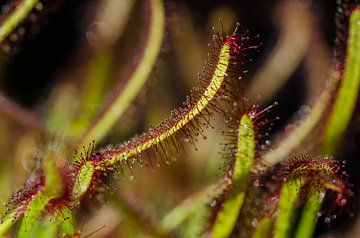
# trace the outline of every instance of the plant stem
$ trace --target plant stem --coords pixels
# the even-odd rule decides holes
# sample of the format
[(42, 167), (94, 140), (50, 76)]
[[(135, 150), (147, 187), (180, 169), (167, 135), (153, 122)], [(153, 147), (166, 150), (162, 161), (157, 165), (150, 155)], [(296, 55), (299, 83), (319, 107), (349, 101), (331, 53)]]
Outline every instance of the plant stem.
[(325, 131), (323, 135), (323, 139), (321, 151), (322, 154), (331, 154), (335, 153), (341, 139), (349, 123), (357, 102), (358, 92), (359, 94), (360, 78), (360, 8), (353, 10), (350, 18), (349, 29), (348, 48), (347, 46), (346, 64), (343, 78), (340, 84), (340, 88), (336, 98), (336, 100), (331, 112), (330, 117), (327, 123)]
[(87, 144), (93, 140), (98, 141), (102, 139), (116, 122), (120, 118), (143, 87), (155, 63), (160, 51), (164, 30), (164, 12), (162, 0), (148, 0), (149, 8), (149, 36), (145, 46), (144, 47), (145, 51), (138, 65), (125, 86), (118, 95), (116, 95), (113, 101), (104, 112), (87, 131), (83, 136), (79, 143), (80, 145)]
[(1, 25), (0, 28), (0, 43), (18, 26), (34, 7), (38, 2), (38, 0), (23, 0), (16, 8), (5, 20)]
[(212, 237), (216, 238), (229, 237), (234, 227), (244, 201), (253, 162), (255, 155), (255, 138), (254, 125), (250, 117), (246, 113), (241, 119), (238, 131), (237, 144), (234, 165), (231, 177), (231, 187), (226, 196), (226, 201), (222, 205), (221, 209), (216, 216), (216, 220), (212, 229)]
[[(344, 73), (343, 78), (340, 84), (340, 88), (338, 93), (323, 135), (323, 139), (320, 151), (321, 154), (334, 154), (349, 123), (357, 101), (360, 84), (360, 8), (356, 8), (351, 14), (349, 26), (349, 34), (347, 51), (345, 72)], [(321, 205), (316, 202), (317, 198), (316, 196), (312, 196), (308, 201), (306, 205), (307, 209), (303, 211), (296, 233), (296, 237), (311, 237), (315, 229), (316, 221), (308, 222), (312, 219), (316, 220), (316, 214), (321, 210)]]

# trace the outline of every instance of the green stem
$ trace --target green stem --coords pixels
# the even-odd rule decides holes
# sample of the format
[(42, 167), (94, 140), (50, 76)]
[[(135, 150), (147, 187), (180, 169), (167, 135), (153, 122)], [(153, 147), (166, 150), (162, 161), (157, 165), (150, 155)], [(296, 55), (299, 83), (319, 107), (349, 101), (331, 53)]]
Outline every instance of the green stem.
[(262, 218), (256, 227), (256, 228), (252, 236), (252, 238), (261, 238), (270, 237), (271, 231), (270, 231), (272, 223), (272, 219), (269, 217), (265, 217), (263, 218)]
[(24, 213), (24, 217), (17, 235), (18, 238), (25, 238), (31, 236), (31, 232), (34, 227), (39, 216), (46, 206), (50, 200), (59, 197), (63, 194), (64, 190), (64, 185), (62, 182), (62, 178), (57, 166), (52, 158), (48, 157), (43, 166), (44, 173), (45, 177), (45, 184), (42, 190), (37, 193), (28, 204)]
[(293, 219), (294, 211), (299, 200), (298, 195), (300, 191), (303, 182), (299, 179), (292, 181), (288, 182), (283, 186), (280, 194), (280, 198), (278, 207), (277, 212), (278, 214), (275, 222), (274, 233), (274, 238), (285, 238), (291, 236), (289, 234)]
[(349, 34), (347, 52), (345, 63), (345, 69), (343, 78), (340, 84), (340, 88), (336, 98), (336, 100), (331, 112), (330, 117), (327, 123), (325, 131), (323, 135), (323, 141), (321, 151), (322, 154), (334, 154), (339, 143), (349, 123), (357, 101), (360, 83), (360, 8), (353, 10), (350, 18), (349, 29)]
[(1, 25), (0, 28), (0, 43), (19, 25), (24, 18), (26, 18), (29, 13), (34, 7), (38, 2), (38, 0), (23, 0), (16, 8), (4, 21)]
[[(345, 131), (351, 119), (357, 101), (360, 83), (360, 8), (356, 8), (351, 14), (349, 26), (349, 34), (346, 61), (345, 59), (346, 64), (343, 78), (340, 84), (340, 88), (338, 93), (323, 135), (323, 140), (320, 151), (321, 154), (334, 154)], [(317, 213), (321, 210), (321, 205), (315, 201), (317, 197), (311, 197), (306, 205), (307, 209), (302, 212), (299, 225), (296, 232), (296, 237), (312, 237), (315, 228)]]
[(164, 12), (163, 5), (161, 0), (149, 0), (150, 6), (149, 27), (149, 35), (143, 56), (140, 61), (138, 66), (133, 73), (125, 86), (112, 102), (104, 113), (96, 120), (95, 124), (90, 127), (84, 135), (79, 144), (86, 144), (94, 140), (98, 141), (102, 139), (116, 122), (123, 114), (130, 104), (135, 98), (143, 87), (155, 63), (160, 50), (164, 31)]
[(14, 223), (18, 218), (16, 210), (18, 210), (22, 209), (21, 208), (21, 206), (14, 211), (12, 213), (8, 214), (3, 218), (2, 218), (0, 226), (0, 236), (3, 237), (13, 225)]
[(108, 83), (111, 76), (111, 71), (113, 60), (110, 49), (106, 49), (99, 52), (96, 52), (96, 54), (89, 63), (87, 77), (86, 84), (85, 82), (82, 98), (80, 102), (78, 117), (73, 120), (70, 125), (68, 129), (69, 134), (73, 137), (77, 138), (85, 133), (96, 113), (99, 109), (99, 105), (103, 98), (106, 90), (106, 83)]
[(275, 164), (285, 158), (311, 134), (316, 127), (323, 116), (331, 101), (331, 96), (334, 92), (338, 81), (340, 76), (338, 72), (332, 72), (330, 82), (326, 87), (318, 98), (317, 98), (316, 102), (312, 108), (311, 111), (303, 121), (301, 121), (300, 125), (291, 131), (289, 135), (286, 135), (282, 141), (278, 145), (274, 150), (271, 150), (264, 155), (263, 159), (267, 162), (271, 164)]
[(217, 215), (212, 231), (212, 237), (216, 238), (227, 237), (231, 234), (232, 231), (237, 219), (244, 201), (246, 191), (252, 166), (255, 155), (255, 136), (253, 123), (250, 117), (246, 113), (241, 119), (238, 131), (237, 146), (237, 150), (231, 180), (231, 187), (226, 197), (226, 201), (222, 204), (221, 211)]
[(310, 197), (305, 206), (305, 209), (303, 210), (299, 225), (298, 224), (297, 229), (295, 234), (295, 238), (308, 238), (312, 237), (314, 229), (315, 229), (317, 218), (317, 213), (320, 211), (322, 202), (319, 202), (319, 196), (320, 196), (319, 192), (314, 192)]

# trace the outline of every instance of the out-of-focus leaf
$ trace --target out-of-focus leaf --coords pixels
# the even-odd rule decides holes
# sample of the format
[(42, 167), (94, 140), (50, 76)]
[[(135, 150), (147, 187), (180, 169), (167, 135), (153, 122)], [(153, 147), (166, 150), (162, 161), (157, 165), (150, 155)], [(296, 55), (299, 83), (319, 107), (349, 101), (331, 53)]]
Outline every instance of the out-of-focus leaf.
[[(360, 83), (360, 8), (356, 8), (351, 15), (349, 25), (349, 35), (347, 44), (347, 53), (345, 61), (345, 69), (338, 93), (323, 135), (323, 139), (320, 153), (325, 154), (334, 154), (349, 123), (357, 101)], [(296, 237), (311, 237), (315, 229), (317, 214), (321, 208), (321, 206), (318, 202), (318, 196), (311, 196), (306, 206), (308, 208), (303, 211), (296, 233)]]
[(330, 81), (328, 85), (324, 89), (317, 99), (308, 115), (288, 134), (284, 136), (275, 149), (271, 150), (264, 155), (263, 159), (267, 162), (271, 164), (275, 164), (285, 158), (311, 134), (316, 127), (323, 116), (326, 110), (330, 103), (331, 96), (334, 91), (334, 84), (338, 81), (339, 77), (339, 72), (332, 72)]
[(23, 0), (15, 9), (5, 20), (0, 26), (0, 42), (1, 42), (14, 30), (29, 13), (34, 7), (38, 2), (38, 0)]
[(328, 121), (326, 127), (323, 137), (322, 149), (321, 150), (322, 154), (334, 154), (343, 135), (347, 127), (352, 115), (356, 104), (359, 91), (360, 81), (360, 8), (353, 10), (350, 18), (349, 33), (347, 52), (345, 63), (345, 69), (343, 77), (340, 84), (340, 88), (337, 94), (337, 96)]
[(146, 3), (150, 5), (148, 6), (150, 19), (148, 20), (149, 32), (148, 39), (144, 49), (144, 51), (137, 67), (122, 90), (114, 99), (103, 114), (99, 116), (93, 125), (89, 127), (84, 136), (79, 144), (86, 144), (94, 140), (98, 141), (102, 139), (116, 122), (123, 114), (130, 104), (135, 98), (143, 87), (155, 63), (160, 50), (164, 31), (165, 17), (163, 4), (161, 0), (150, 0)]
[(184, 222), (186, 219), (197, 211), (197, 209), (200, 209), (205, 206), (213, 199), (220, 195), (220, 193), (225, 189), (225, 184), (221, 181), (208, 186), (198, 192), (194, 193), (173, 209), (162, 219), (161, 224), (161, 229), (166, 232), (170, 232)]
[(297, 180), (287, 182), (282, 188), (280, 195), (279, 203), (277, 211), (277, 217), (275, 223), (274, 238), (285, 238), (290, 236), (289, 232), (293, 221), (294, 212), (299, 201), (299, 194), (303, 181), (299, 179), (295, 179)]
[(260, 220), (255, 229), (254, 233), (252, 237), (255, 238), (261, 238), (272, 237), (271, 228), (272, 222), (272, 218), (268, 217), (265, 217)]

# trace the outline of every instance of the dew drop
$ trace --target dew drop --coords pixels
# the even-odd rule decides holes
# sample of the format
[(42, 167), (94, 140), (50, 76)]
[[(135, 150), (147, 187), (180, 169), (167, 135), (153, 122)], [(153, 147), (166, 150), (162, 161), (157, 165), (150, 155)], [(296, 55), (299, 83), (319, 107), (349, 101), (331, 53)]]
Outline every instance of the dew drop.
[(340, 205), (342, 206), (346, 205), (347, 201), (347, 200), (343, 198), (343, 199), (340, 200)]
[(86, 33), (86, 37), (89, 43), (93, 45), (94, 46), (96, 46), (100, 44), (102, 40), (101, 38), (102, 38), (104, 34), (107, 35), (109, 30), (107, 24), (104, 22), (96, 22), (92, 24), (91, 25)]
[(36, 14), (32, 13), (30, 13), (29, 16), (30, 21), (35, 22), (38, 20), (38, 16)]
[(271, 200), (274, 204), (278, 203), (279, 199), (278, 196), (275, 196), (271, 198)]
[(322, 203), (323, 199), (324, 201), (325, 194), (326, 193), (322, 192), (319, 194), (318, 203)]
[(42, 3), (40, 2), (38, 3), (37, 3), (35, 7), (36, 9), (36, 10), (40, 11), (43, 10), (44, 7)]
[(14, 33), (10, 35), (10, 39), (12, 42), (16, 42), (18, 39), (18, 35), (15, 33)]
[(10, 10), (10, 6), (9, 5), (5, 5), (1, 7), (1, 10), (2, 14), (7, 14)]
[(252, 226), (255, 227), (257, 226), (258, 222), (257, 218), (253, 218), (252, 221)]
[(10, 53), (11, 49), (12, 48), (8, 45), (6, 44), (2, 46), (2, 50), (6, 53)]
[(174, 156), (170, 159), (174, 162), (178, 161), (177, 160), (177, 156)]
[(331, 222), (331, 218), (327, 217), (325, 217), (324, 222), (328, 224)]

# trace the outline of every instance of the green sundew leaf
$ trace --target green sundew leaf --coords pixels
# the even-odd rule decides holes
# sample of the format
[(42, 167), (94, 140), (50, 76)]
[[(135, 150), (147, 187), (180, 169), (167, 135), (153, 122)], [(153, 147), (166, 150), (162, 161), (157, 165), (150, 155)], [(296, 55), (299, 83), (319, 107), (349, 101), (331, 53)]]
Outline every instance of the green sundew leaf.
[(24, 213), (24, 217), (17, 235), (18, 238), (24, 238), (28, 237), (32, 234), (32, 230), (39, 216), (46, 206), (51, 199), (56, 198), (62, 195), (64, 190), (64, 186), (62, 180), (62, 178), (58, 169), (55, 162), (50, 158), (45, 161), (43, 166), (45, 177), (45, 185), (42, 191), (38, 192), (34, 197), (29, 203)]
[(265, 217), (264, 219), (263, 217), (257, 225), (253, 235), (251, 236), (254, 238), (260, 238), (271, 237), (271, 231), (272, 219), (269, 217)]
[[(8, 165), (4, 165), (3, 163), (1, 170), (0, 171), (0, 181), (1, 195), (0, 204), (5, 203), (7, 198), (10, 193), (11, 187), (11, 179), (10, 175), (11, 171)], [(15, 214), (13, 212), (11, 213), (0, 217), (0, 237), (4, 235), (11, 227), (13, 224), (12, 220), (15, 218)], [(0, 214), (4, 213), (6, 209), (6, 206), (3, 206), (0, 210)]]
[(72, 237), (74, 234), (76, 229), (75, 228), (75, 222), (73, 212), (68, 208), (64, 207), (57, 213), (55, 218), (56, 220), (56, 222), (61, 232), (66, 235)]
[(1, 25), (0, 28), (0, 42), (1, 42), (14, 30), (29, 13), (35, 6), (38, 2), (38, 0), (23, 0), (16, 8), (4, 21)]
[(92, 180), (95, 169), (94, 165), (92, 163), (88, 162), (86, 162), (82, 167), (79, 172), (75, 181), (72, 193), (73, 198), (76, 200), (80, 199), (88, 190)]
[(31, 237), (32, 230), (40, 214), (43, 210), (49, 201), (50, 201), (51, 197), (46, 196), (39, 192), (29, 203), (27, 208), (24, 214), (24, 218), (23, 219), (19, 230), (17, 234), (17, 238), (24, 238)]
[(35, 221), (34, 227), (32, 231), (31, 236), (33, 238), (55, 238), (57, 234), (57, 228), (56, 224), (49, 221), (49, 218), (47, 218), (42, 221)]
[(249, 177), (255, 154), (255, 136), (253, 123), (249, 116), (246, 114), (242, 116), (239, 127), (238, 132), (237, 150), (235, 160), (232, 177), (232, 186), (225, 201), (222, 205), (221, 211), (217, 215), (212, 231), (212, 237), (216, 238), (227, 237), (229, 236), (235, 224), (244, 200), (247, 186), (248, 186)]
[[(24, 214), (25, 218), (24, 217), (23, 222), (27, 222), (28, 219), (32, 220), (33, 218), (34, 222), (38, 215), (42, 210), (49, 200), (53, 198), (61, 195), (64, 189), (61, 176), (55, 163), (53, 160), (49, 159), (44, 164), (43, 168), (45, 172), (46, 182), (45, 186), (43, 191), (34, 196), (34, 199), (27, 205), (27, 209)], [(19, 209), (23, 209), (21, 206), (5, 217), (0, 225), (0, 236), (3, 235), (10, 229), (14, 222), (19, 216), (15, 215)], [(22, 228), (25, 232), (26, 227)], [(30, 221), (30, 225), (28, 224), (30, 227), (32, 223)]]
[(360, 9), (358, 8), (353, 11), (350, 18), (349, 29), (349, 36), (347, 44), (347, 53), (345, 63), (345, 69), (343, 78), (340, 84), (340, 88), (330, 115), (323, 137), (324, 138), (321, 151), (322, 154), (333, 154), (338, 146), (343, 134), (347, 127), (353, 113), (357, 100), (360, 83)]
[(312, 237), (313, 231), (314, 231), (317, 219), (317, 214), (321, 208), (321, 203), (319, 200), (321, 197), (320, 192), (316, 191), (314, 191), (311, 195), (306, 205), (304, 210), (303, 210), (300, 222), (296, 229), (295, 238), (303, 238)]
[[(325, 154), (334, 154), (345, 131), (351, 118), (357, 101), (360, 83), (360, 9), (356, 8), (351, 15), (349, 25), (349, 34), (346, 59), (345, 62), (345, 69), (338, 93), (323, 135), (323, 139), (320, 153)], [(302, 212), (299, 225), (296, 231), (296, 237), (311, 237), (314, 231), (318, 212), (320, 211), (321, 206), (317, 201), (319, 196), (313, 195), (308, 201), (306, 205), (307, 209)]]
[[(18, 207), (11, 211), (12, 212), (8, 214), (1, 218), (0, 227), (0, 237), (4, 236), (8, 231), (14, 224), (16, 220), (20, 217), (21, 212), (23, 208), (23, 205), (19, 205)], [(5, 190), (6, 186), (4, 185), (7, 181), (7, 183), (10, 182), (5, 180), (9, 179), (8, 172), (9, 174), (10, 169), (9, 169), (5, 171), (1, 171), (0, 176), (2, 176), (0, 187), (4, 190)], [(6, 206), (3, 207), (6, 209)]]
[(145, 49), (137, 67), (125, 86), (117, 96), (114, 99), (111, 105), (110, 104), (105, 113), (101, 115), (95, 123), (87, 130), (79, 144), (86, 144), (94, 140), (98, 141), (102, 139), (116, 122), (123, 114), (130, 104), (135, 98), (143, 87), (155, 63), (160, 50), (163, 37), (165, 20), (163, 4), (161, 0), (150, 0), (149, 27), (149, 34), (147, 42), (144, 49)]
[(303, 182), (300, 178), (295, 180), (292, 180), (285, 183), (282, 188), (280, 194), (279, 203), (277, 211), (277, 217), (275, 222), (274, 233), (274, 238), (285, 238), (290, 236), (289, 232), (291, 227), (293, 223), (293, 219), (294, 211), (298, 205), (299, 199), (299, 193)]
[(7, 215), (3, 218), (2, 219), (0, 225), (0, 237), (4, 236), (13, 225), (15, 221), (18, 217), (15, 214), (17, 213), (13, 212)]

